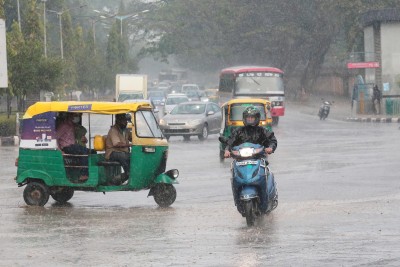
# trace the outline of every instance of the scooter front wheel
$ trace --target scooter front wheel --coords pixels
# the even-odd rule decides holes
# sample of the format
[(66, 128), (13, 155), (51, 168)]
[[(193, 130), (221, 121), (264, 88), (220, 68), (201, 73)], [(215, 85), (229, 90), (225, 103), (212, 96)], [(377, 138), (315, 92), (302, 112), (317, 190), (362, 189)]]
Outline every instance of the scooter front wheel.
[(250, 199), (250, 201), (245, 201), (244, 203), (244, 207), (246, 220), (247, 226), (253, 226), (255, 221), (255, 216), (253, 203)]

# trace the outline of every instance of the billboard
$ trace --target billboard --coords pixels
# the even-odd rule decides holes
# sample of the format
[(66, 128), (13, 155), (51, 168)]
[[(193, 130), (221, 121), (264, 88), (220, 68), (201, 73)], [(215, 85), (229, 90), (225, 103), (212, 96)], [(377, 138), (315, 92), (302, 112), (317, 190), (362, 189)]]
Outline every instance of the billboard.
[(8, 86), (7, 61), (6, 40), (6, 32), (5, 21), (2, 19), (0, 19), (0, 88), (7, 88)]

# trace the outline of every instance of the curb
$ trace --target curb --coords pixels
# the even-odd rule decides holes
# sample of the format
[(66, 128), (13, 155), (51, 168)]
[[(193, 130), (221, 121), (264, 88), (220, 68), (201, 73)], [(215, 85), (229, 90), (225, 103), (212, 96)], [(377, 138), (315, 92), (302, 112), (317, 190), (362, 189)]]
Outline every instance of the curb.
[(346, 121), (361, 122), (382, 123), (400, 123), (400, 118), (346, 118)]

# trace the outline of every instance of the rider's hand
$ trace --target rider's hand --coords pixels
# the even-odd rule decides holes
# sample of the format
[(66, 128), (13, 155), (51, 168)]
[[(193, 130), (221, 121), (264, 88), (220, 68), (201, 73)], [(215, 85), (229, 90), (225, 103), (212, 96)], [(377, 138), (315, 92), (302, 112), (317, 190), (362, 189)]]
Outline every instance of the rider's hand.
[(224, 155), (225, 158), (229, 158), (230, 156), (230, 152), (227, 150), (225, 150)]
[(265, 148), (265, 153), (270, 154), (273, 152), (273, 149), (268, 147), (269, 148)]

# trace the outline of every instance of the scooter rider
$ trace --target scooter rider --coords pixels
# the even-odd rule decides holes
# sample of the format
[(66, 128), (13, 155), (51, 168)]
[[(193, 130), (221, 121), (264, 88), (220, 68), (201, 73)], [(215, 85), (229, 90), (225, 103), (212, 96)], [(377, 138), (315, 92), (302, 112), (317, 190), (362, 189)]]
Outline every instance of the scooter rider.
[(246, 142), (257, 144), (259, 144), (265, 147), (265, 154), (271, 154), (276, 150), (277, 146), (277, 140), (273, 132), (268, 130), (264, 127), (258, 126), (260, 121), (260, 111), (256, 108), (254, 106), (250, 106), (245, 109), (243, 113), (243, 121), (245, 126), (236, 129), (231, 135), (227, 141), (227, 145), (225, 149), (224, 156), (225, 158), (229, 158), (231, 154), (230, 153), (231, 148)]

